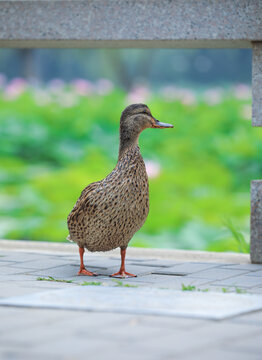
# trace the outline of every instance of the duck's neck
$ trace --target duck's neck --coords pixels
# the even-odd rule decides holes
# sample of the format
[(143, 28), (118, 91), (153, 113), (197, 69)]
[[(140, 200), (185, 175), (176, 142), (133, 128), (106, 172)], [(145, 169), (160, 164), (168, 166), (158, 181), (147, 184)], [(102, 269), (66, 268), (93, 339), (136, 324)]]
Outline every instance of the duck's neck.
[(139, 134), (132, 133), (132, 134), (125, 132), (120, 132), (120, 139), (119, 154), (118, 159), (120, 159), (127, 149), (137, 148), (138, 144), (138, 140)]

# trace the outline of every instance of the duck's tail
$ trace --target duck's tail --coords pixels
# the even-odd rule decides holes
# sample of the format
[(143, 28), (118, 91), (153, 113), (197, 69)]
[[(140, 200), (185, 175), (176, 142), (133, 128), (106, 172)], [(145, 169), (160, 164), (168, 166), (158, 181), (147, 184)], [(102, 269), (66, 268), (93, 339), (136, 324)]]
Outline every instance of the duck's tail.
[(74, 242), (71, 238), (69, 234), (66, 238), (69, 242)]

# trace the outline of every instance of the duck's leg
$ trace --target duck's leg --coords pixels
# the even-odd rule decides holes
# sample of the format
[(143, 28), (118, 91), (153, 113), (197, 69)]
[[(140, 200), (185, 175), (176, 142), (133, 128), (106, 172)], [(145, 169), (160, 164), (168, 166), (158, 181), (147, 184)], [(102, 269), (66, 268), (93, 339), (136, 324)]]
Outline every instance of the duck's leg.
[(89, 271), (85, 269), (84, 263), (83, 261), (83, 257), (85, 250), (84, 248), (79, 247), (80, 263), (80, 268), (78, 274), (79, 275), (96, 276), (97, 276), (97, 274)]
[(112, 277), (118, 277), (122, 278), (129, 277), (136, 277), (136, 275), (129, 273), (125, 271), (125, 262), (126, 248), (120, 248), (121, 258), (121, 263), (120, 270), (118, 272), (111, 275), (109, 276)]

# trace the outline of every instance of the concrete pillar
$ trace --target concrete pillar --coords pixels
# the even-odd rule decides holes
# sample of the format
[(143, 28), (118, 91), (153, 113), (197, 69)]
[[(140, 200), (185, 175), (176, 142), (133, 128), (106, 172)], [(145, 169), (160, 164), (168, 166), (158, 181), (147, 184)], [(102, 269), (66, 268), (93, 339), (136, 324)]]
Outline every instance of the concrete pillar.
[[(251, 233), (250, 254), (252, 263), (262, 263), (262, 180), (255, 180), (251, 182), (251, 219), (250, 223), (251, 227)], [(253, 42), (252, 45), (253, 49), (252, 72), (252, 126), (258, 127), (262, 126), (262, 42)]]
[(252, 67), (252, 126), (261, 127), (262, 125), (262, 42), (253, 42), (252, 45), (253, 52)]
[(251, 262), (254, 263), (262, 264), (262, 180), (255, 180), (251, 182), (251, 239), (250, 250)]

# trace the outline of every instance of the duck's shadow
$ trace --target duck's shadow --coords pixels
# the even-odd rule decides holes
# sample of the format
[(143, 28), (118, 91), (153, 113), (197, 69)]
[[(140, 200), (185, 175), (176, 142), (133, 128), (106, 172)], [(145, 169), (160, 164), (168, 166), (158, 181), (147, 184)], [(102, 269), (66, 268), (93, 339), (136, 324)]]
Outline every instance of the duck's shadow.
[[(46, 269), (38, 270), (33, 272), (35, 275), (43, 277), (52, 277), (56, 279), (73, 280), (81, 278), (90, 278), (109, 277), (113, 274), (119, 270), (119, 265), (111, 266), (107, 267), (92, 265), (88, 265), (87, 269), (97, 274), (95, 277), (82, 275), (78, 276), (79, 265), (73, 264), (66, 264)], [(155, 268), (146, 266), (134, 265), (130, 264), (127, 269), (132, 273), (136, 274), (138, 276), (150, 274), (154, 271)]]

